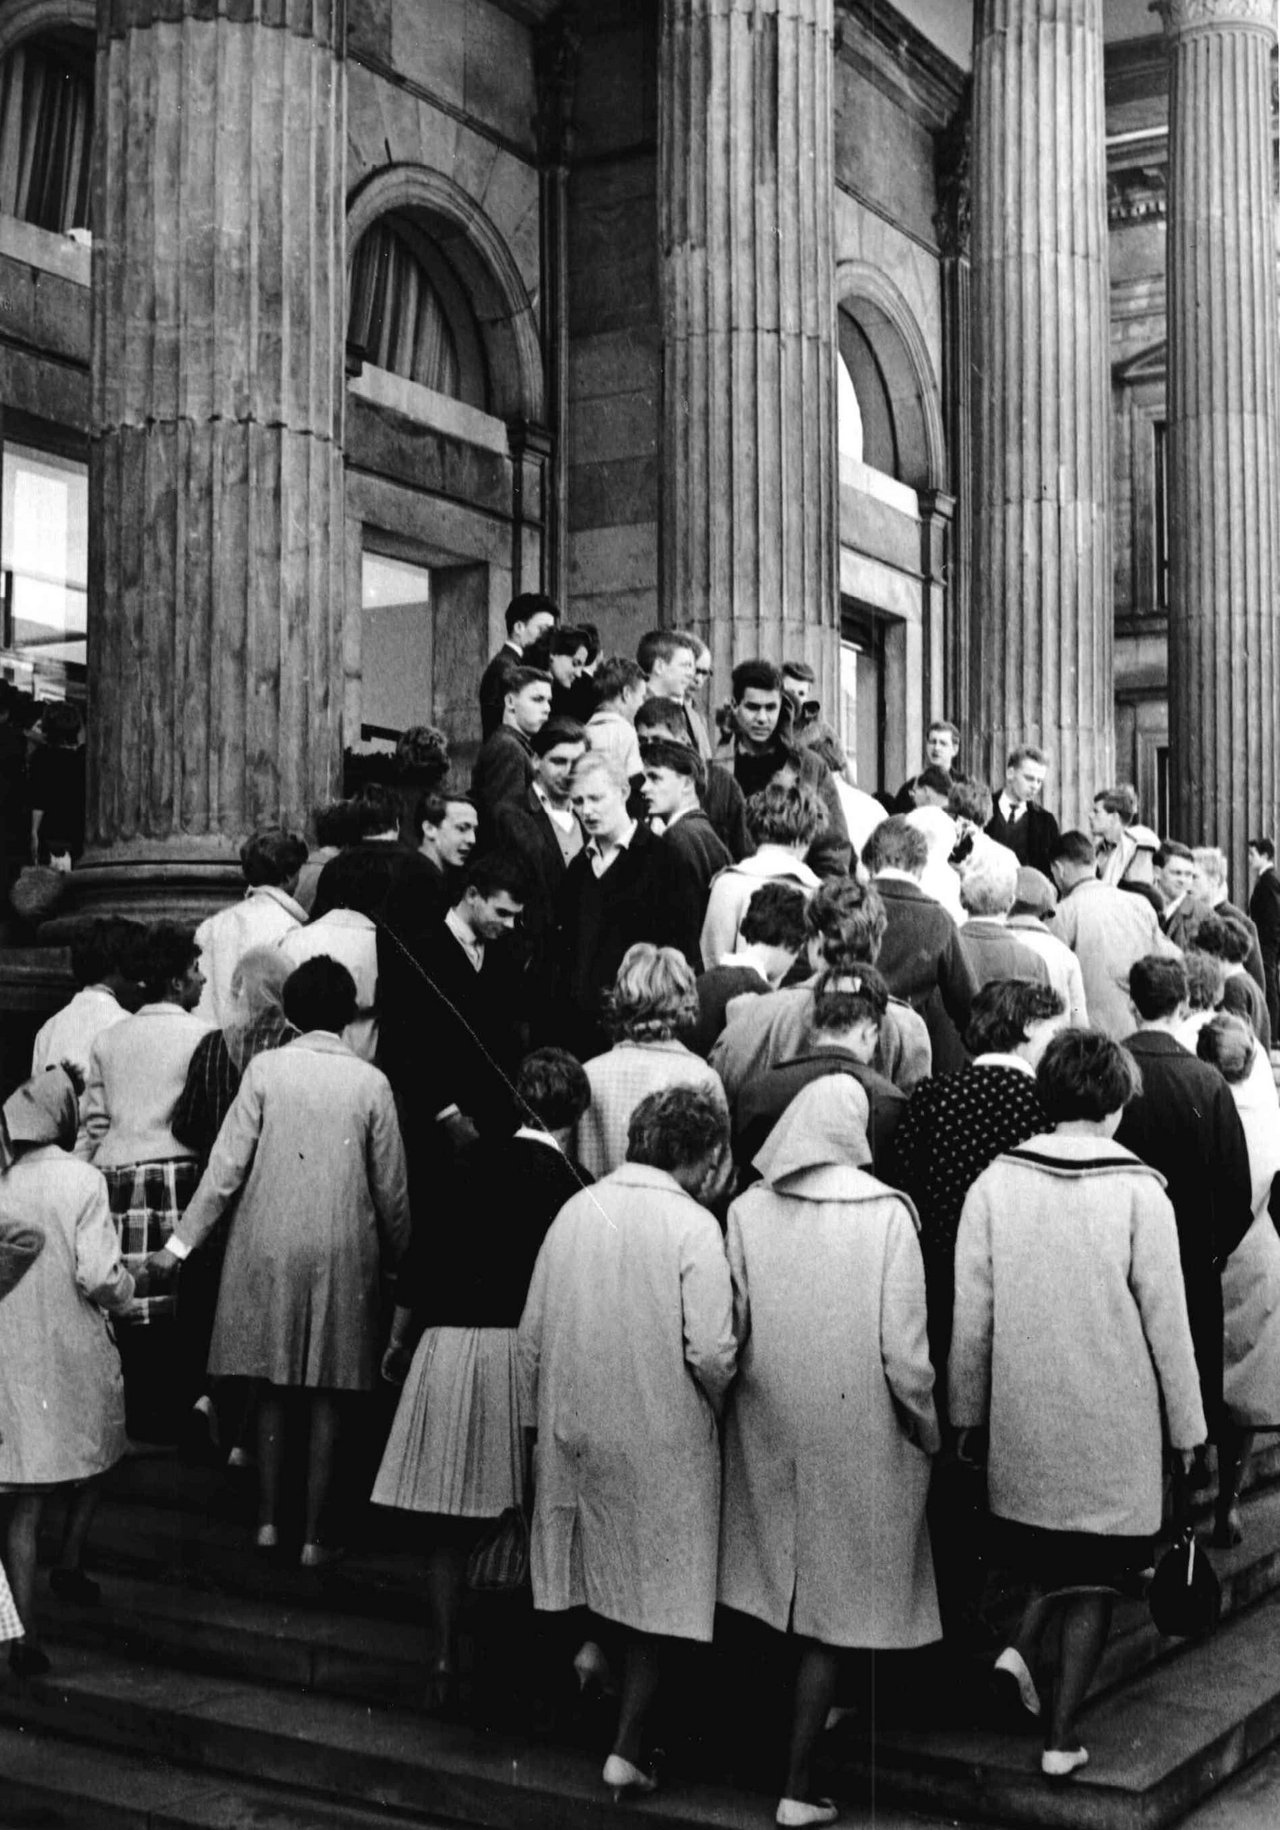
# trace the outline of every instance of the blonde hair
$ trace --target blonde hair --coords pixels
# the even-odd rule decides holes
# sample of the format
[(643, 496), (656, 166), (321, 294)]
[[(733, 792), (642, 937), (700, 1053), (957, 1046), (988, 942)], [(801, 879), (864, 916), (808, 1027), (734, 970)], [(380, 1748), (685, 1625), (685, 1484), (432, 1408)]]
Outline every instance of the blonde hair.
[(693, 971), (679, 949), (640, 942), (629, 948), (620, 964), (614, 986), (607, 999), (609, 1026), (616, 1040), (642, 1041), (667, 1039), (695, 1018), (697, 1011), (696, 983)]

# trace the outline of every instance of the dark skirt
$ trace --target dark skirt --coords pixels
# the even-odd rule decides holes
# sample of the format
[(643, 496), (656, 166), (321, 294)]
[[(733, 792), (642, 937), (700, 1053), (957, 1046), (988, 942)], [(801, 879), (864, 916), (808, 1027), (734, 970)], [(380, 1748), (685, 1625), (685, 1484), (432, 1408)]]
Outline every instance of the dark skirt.
[(990, 1552), (993, 1563), (1045, 1591), (1079, 1588), (1113, 1589), (1119, 1592), (1131, 1590), (1139, 1573), (1150, 1566), (1154, 1557), (1152, 1538), (1058, 1531), (993, 1516), (990, 1521)]

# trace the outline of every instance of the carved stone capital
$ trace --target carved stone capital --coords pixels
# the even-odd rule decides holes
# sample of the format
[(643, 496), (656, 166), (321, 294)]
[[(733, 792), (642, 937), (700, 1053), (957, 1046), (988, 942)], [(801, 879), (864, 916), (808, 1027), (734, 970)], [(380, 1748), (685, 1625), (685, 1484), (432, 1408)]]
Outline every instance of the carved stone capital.
[(1217, 27), (1254, 27), (1274, 35), (1276, 31), (1276, 0), (1152, 0), (1150, 10), (1159, 14), (1164, 22), (1166, 37), (1171, 41), (1187, 33)]

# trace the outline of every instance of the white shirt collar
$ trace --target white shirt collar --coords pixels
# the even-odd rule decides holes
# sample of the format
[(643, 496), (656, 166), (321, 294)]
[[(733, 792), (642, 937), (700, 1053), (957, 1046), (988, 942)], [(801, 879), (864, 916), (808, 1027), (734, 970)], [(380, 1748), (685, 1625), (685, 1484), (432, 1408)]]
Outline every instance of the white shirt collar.
[(977, 1056), (972, 1065), (976, 1067), (994, 1067), (1015, 1069), (1035, 1079), (1034, 1070), (1024, 1058), (1015, 1054), (994, 1051)]
[(899, 881), (909, 883), (918, 889), (921, 887), (919, 877), (905, 870), (894, 867), (883, 867), (875, 872), (874, 881)]
[(471, 964), (478, 973), (483, 966), (485, 954), (484, 944), (474, 938), (466, 927), (458, 913), (457, 907), (449, 908), (445, 918), (445, 925), (459, 943)]
[(593, 872), (597, 877), (603, 874), (619, 853), (628, 849), (634, 838), (638, 823), (632, 820), (624, 833), (610, 843), (606, 853), (596, 836), (587, 837), (585, 847)]
[(571, 806), (557, 807), (550, 799), (541, 783), (535, 780), (532, 785), (536, 797), (550, 820), (566, 833), (571, 831), (576, 819)]
[(547, 1132), (531, 1126), (520, 1126), (514, 1134), (515, 1138), (544, 1144), (562, 1154), (560, 1144)]
[(665, 831), (669, 832), (678, 821), (689, 814), (699, 811), (697, 803), (693, 805), (679, 810), (668, 817), (665, 823)]
[(1007, 823), (1016, 823), (1025, 813), (1028, 802), (1014, 802), (1006, 791), (1002, 791), (999, 797), (999, 802), (1002, 814)]

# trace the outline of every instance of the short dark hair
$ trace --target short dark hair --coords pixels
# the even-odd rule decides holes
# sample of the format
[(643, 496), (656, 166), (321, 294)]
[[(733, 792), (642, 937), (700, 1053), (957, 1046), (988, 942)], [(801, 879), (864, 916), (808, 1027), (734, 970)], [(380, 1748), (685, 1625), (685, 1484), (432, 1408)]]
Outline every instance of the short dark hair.
[(572, 718), (560, 716), (550, 718), (540, 731), (534, 735), (531, 741), (535, 755), (539, 758), (545, 757), (553, 749), (562, 744), (588, 744), (588, 738), (584, 726)]
[(74, 704), (66, 701), (45, 701), (41, 706), (40, 727), (48, 743), (58, 746), (70, 746), (76, 743), (81, 733), (82, 723), (80, 712)]
[(575, 625), (561, 625), (552, 629), (546, 640), (547, 651), (552, 655), (573, 655), (579, 648), (588, 649), (588, 644), (584, 631)]
[(926, 765), (917, 777), (915, 786), (949, 797), (953, 786), (952, 779), (949, 772), (936, 765)]
[(1216, 913), (1204, 917), (1196, 926), (1194, 940), (1197, 949), (1229, 964), (1242, 964), (1248, 957), (1253, 947), (1253, 938), (1247, 926), (1236, 918)]
[(733, 668), (731, 676), (731, 696), (734, 703), (740, 703), (747, 690), (753, 690), (782, 693), (782, 675), (777, 666), (761, 657), (745, 659)]
[(1063, 862), (1071, 865), (1096, 869), (1097, 856), (1093, 840), (1086, 834), (1077, 830), (1069, 830), (1059, 834), (1056, 844), (1052, 847), (1051, 856), (1052, 862)]
[(1254, 1057), (1256, 1039), (1250, 1023), (1243, 1016), (1224, 1012), (1215, 1017), (1200, 1029), (1196, 1041), (1196, 1052), (1199, 1058), (1217, 1068), (1229, 1084), (1237, 1084), (1246, 1078)]
[(904, 815), (891, 815), (873, 829), (864, 846), (861, 860), (873, 876), (880, 870), (891, 868), (918, 875), (924, 870), (928, 860), (928, 845), (924, 834)]
[(247, 837), (240, 847), (241, 866), (246, 882), (251, 886), (277, 886), (296, 876), (308, 858), (308, 847), (303, 839), (278, 825), (258, 829)]
[(926, 737), (936, 731), (944, 730), (949, 733), (958, 750), (961, 743), (961, 734), (959, 729), (952, 721), (945, 719), (935, 719), (930, 721), (926, 731)]
[(858, 1021), (868, 1021), (880, 1026), (887, 1008), (889, 996), (887, 984), (873, 966), (866, 965), (854, 968), (832, 969), (821, 974), (814, 989), (808, 1027), (811, 1034), (819, 1035), (845, 1032)]
[(722, 1099), (705, 1086), (684, 1086), (668, 1087), (648, 1095), (635, 1107), (628, 1125), (627, 1161), (671, 1171), (691, 1168), (728, 1150), (730, 1122)]
[(389, 886), (387, 853), (376, 846), (357, 845), (343, 850), (325, 866), (321, 874), (311, 912), (313, 922), (336, 909), (346, 909), (375, 920), (382, 914)]
[(1031, 744), (1023, 744), (1014, 748), (1008, 755), (1007, 764), (1008, 769), (1016, 768), (1029, 761), (1047, 768), (1049, 764), (1049, 756), (1042, 748)]
[(1249, 848), (1260, 854), (1274, 861), (1275, 855), (1275, 844), (1269, 837), (1260, 836), (1248, 839)]
[(352, 802), (353, 813), (357, 824), (359, 838), (366, 838), (376, 833), (399, 827), (400, 803), (394, 792), (383, 784), (369, 783), (362, 787)]
[(645, 767), (669, 769), (693, 781), (698, 788), (705, 784), (706, 774), (702, 760), (692, 746), (659, 736), (646, 737), (641, 747), (642, 761)]
[(1030, 980), (1006, 979), (990, 981), (980, 988), (972, 1004), (969, 1022), (963, 1036), (965, 1048), (974, 1056), (990, 1053), (1012, 1053), (1024, 1039), (1027, 1025), (1061, 1015), (1065, 1007), (1060, 995), (1048, 987)]
[(810, 937), (821, 941), (823, 959), (829, 968), (842, 968), (875, 963), (887, 924), (887, 912), (881, 898), (874, 888), (848, 876), (823, 880), (808, 902), (805, 912), (806, 927)]
[(354, 843), (360, 838), (361, 832), (354, 802), (348, 798), (327, 803), (314, 811), (314, 825), (318, 847), (341, 849)]
[(816, 672), (811, 665), (803, 661), (784, 660), (781, 667), (781, 672), (784, 678), (789, 677), (811, 683), (816, 682)]
[(757, 846), (770, 843), (808, 847), (827, 829), (828, 819), (826, 807), (815, 789), (803, 783), (772, 782), (746, 802), (746, 823), (749, 834)]
[(148, 926), (140, 951), (141, 978), (147, 1001), (156, 1001), (170, 984), (186, 974), (200, 953), (194, 930), (189, 926), (169, 921), (159, 921)]
[(947, 811), (955, 819), (963, 818), (984, 829), (991, 819), (993, 810), (993, 800), (990, 790), (984, 783), (968, 778), (959, 778), (952, 776), (949, 790)]
[(1053, 1125), (1082, 1120), (1099, 1121), (1125, 1106), (1142, 1093), (1142, 1076), (1132, 1055), (1104, 1032), (1091, 1029), (1067, 1029), (1051, 1039), (1037, 1070), (1036, 1085), (1042, 1106)]
[(764, 882), (753, 893), (739, 923), (739, 938), (746, 943), (777, 947), (798, 955), (804, 946), (807, 932), (805, 894), (798, 884), (779, 879)]
[(522, 1113), (551, 1131), (564, 1129), (576, 1123), (591, 1102), (589, 1081), (579, 1061), (565, 1049), (545, 1046), (523, 1057), (515, 1079), (515, 1102)]
[(1143, 1021), (1155, 1021), (1172, 1015), (1188, 996), (1187, 973), (1182, 959), (1155, 955), (1148, 955), (1134, 963), (1129, 974), (1129, 995)]
[(527, 875), (517, 860), (504, 853), (490, 852), (474, 856), (463, 867), (459, 877), (460, 889), (454, 901), (459, 903), (469, 889), (474, 889), (481, 898), (486, 900), (503, 891), (513, 900), (523, 904), (528, 898), (529, 888)]
[(465, 805), (477, 812), (475, 800), (468, 794), (463, 792), (438, 791), (424, 797), (418, 805), (418, 824), (420, 829), (428, 825), (438, 829), (447, 816), (448, 810), (453, 805)]
[(137, 944), (146, 934), (142, 924), (118, 917), (104, 917), (93, 921), (76, 933), (70, 944), (71, 971), (79, 988), (95, 984), (116, 973), (124, 977), (133, 977)]
[(648, 631), (641, 637), (637, 647), (636, 661), (646, 676), (650, 674), (656, 661), (669, 662), (679, 652), (683, 650), (697, 655), (697, 639), (686, 633), (672, 629), (657, 629)]
[(638, 708), (635, 715), (635, 727), (638, 732), (657, 729), (665, 731), (687, 731), (687, 722), (683, 706), (678, 701), (662, 696), (647, 698)]
[(516, 596), (511, 600), (505, 613), (505, 622), (508, 635), (512, 635), (517, 623), (527, 623), (537, 614), (549, 614), (557, 624), (560, 619), (560, 612), (554, 601), (546, 595), (537, 593), (524, 593)]
[(1184, 953), (1183, 963), (1187, 979), (1189, 1005), (1192, 1011), (1211, 1010), (1218, 1004), (1223, 990), (1224, 965), (1221, 959), (1212, 956), (1193, 947)]
[(602, 639), (598, 626), (590, 622), (583, 622), (576, 626), (587, 652), (587, 666), (591, 666), (600, 656), (602, 648)]
[(503, 694), (504, 698), (521, 693), (531, 686), (537, 684), (553, 685), (552, 676), (543, 669), (530, 666), (515, 665), (506, 673), (503, 683)]
[(347, 967), (328, 955), (317, 955), (302, 962), (286, 980), (282, 992), (282, 1003), (285, 1016), (292, 1025), (304, 1034), (315, 1029), (341, 1033), (354, 1018), (357, 1008), (357, 995), (354, 979)]
[(1161, 867), (1172, 857), (1194, 864), (1194, 853), (1189, 846), (1175, 839), (1165, 838), (1156, 851), (1154, 861), (1157, 868)]
[(1139, 803), (1137, 793), (1131, 785), (1122, 784), (1098, 792), (1094, 797), (1094, 804), (1102, 806), (1106, 812), (1119, 815), (1123, 824), (1130, 825), (1136, 817), (1139, 810)]
[(644, 674), (638, 663), (626, 657), (611, 656), (602, 662), (595, 676), (595, 685), (601, 704), (620, 699), (627, 692), (644, 683)]

